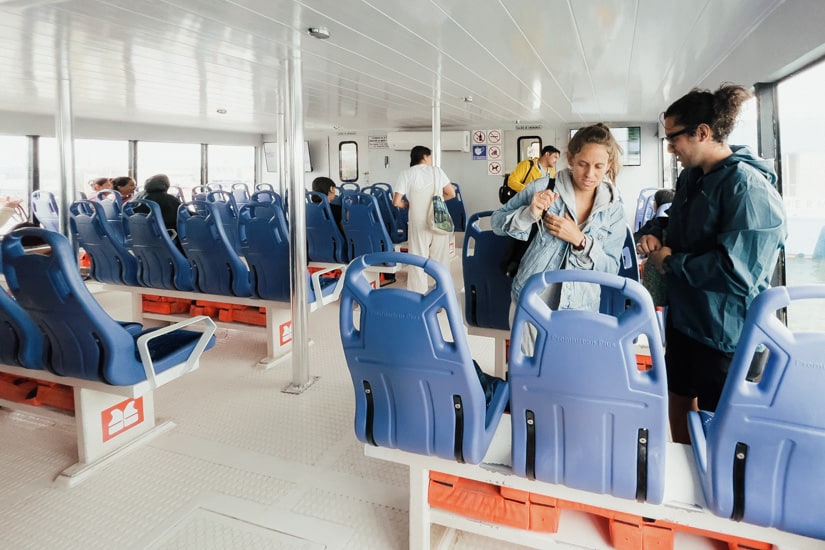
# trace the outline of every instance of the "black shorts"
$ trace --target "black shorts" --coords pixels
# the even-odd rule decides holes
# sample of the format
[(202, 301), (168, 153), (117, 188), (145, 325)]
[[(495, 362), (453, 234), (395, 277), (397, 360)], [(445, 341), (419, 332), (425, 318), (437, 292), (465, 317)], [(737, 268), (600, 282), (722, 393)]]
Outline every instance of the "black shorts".
[(726, 379), (733, 355), (708, 346), (689, 337), (666, 323), (666, 344), (665, 358), (669, 391), (679, 396), (697, 398), (699, 410), (715, 411)]

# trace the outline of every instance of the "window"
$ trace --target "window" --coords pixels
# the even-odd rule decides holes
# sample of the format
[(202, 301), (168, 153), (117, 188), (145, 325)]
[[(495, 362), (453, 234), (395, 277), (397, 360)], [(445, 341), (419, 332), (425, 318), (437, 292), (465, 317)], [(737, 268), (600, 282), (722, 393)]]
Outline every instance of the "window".
[[(780, 116), (779, 127), (782, 161), (782, 192), (788, 220), (788, 236), (785, 247), (786, 284), (790, 286), (825, 282), (825, 196), (821, 182), (823, 167), (825, 163), (825, 105), (813, 90), (818, 90), (825, 86), (825, 63), (820, 63), (779, 83), (777, 89), (777, 110)], [(788, 325), (794, 330), (813, 329), (825, 325), (825, 312), (819, 303), (804, 300), (793, 304), (788, 309)]]
[[(89, 182), (100, 177), (115, 177), (128, 175), (128, 141), (120, 141), (83, 139), (74, 139), (75, 186), (78, 192), (86, 193), (90, 191)], [(58, 197), (60, 189), (60, 162), (57, 138), (40, 138), (39, 142), (40, 174), (40, 189), (54, 193)], [(68, 197), (69, 202), (73, 202), (77, 197)]]
[(146, 142), (139, 142), (137, 146), (137, 175), (136, 180), (140, 186), (149, 177), (155, 174), (163, 173), (168, 176), (172, 185), (178, 186), (182, 189), (186, 200), (191, 200), (191, 189), (201, 184), (201, 144)]
[(244, 182), (251, 188), (254, 181), (255, 149), (253, 146), (240, 146), (208, 145), (207, 151), (208, 159), (208, 175), (209, 183), (225, 182), (229, 183)]
[(0, 136), (0, 197), (10, 196), (14, 198), (24, 198), (28, 192), (28, 138), (24, 136)]
[(539, 157), (542, 146), (542, 139), (538, 136), (522, 136), (517, 139), (518, 157), (518, 162), (528, 159)]
[(356, 181), (358, 178), (358, 147), (356, 142), (352, 141), (339, 142), (339, 177), (341, 182), (350, 181)]

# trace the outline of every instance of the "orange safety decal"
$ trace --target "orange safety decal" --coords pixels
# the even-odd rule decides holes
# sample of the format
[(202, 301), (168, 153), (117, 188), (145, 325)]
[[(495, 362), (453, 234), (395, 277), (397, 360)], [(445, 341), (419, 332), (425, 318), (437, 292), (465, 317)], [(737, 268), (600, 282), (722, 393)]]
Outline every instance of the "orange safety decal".
[(292, 333), (291, 320), (283, 323), (279, 325), (279, 344), (282, 346), (292, 341)]
[(102, 441), (105, 442), (127, 430), (143, 423), (144, 417), (143, 401), (142, 396), (134, 399), (127, 399), (101, 412), (102, 430)]

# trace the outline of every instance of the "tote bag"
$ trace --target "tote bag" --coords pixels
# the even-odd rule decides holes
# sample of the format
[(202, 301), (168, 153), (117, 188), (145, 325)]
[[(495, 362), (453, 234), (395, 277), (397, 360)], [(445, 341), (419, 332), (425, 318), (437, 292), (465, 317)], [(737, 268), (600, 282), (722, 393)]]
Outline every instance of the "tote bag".
[(454, 225), (448, 209), (444, 200), (443, 201), (442, 193), (437, 184), (436, 172), (437, 168), (433, 165), (433, 177), (434, 191), (430, 205), (430, 211), (428, 217), (430, 229), (437, 234), (451, 234), (454, 230)]

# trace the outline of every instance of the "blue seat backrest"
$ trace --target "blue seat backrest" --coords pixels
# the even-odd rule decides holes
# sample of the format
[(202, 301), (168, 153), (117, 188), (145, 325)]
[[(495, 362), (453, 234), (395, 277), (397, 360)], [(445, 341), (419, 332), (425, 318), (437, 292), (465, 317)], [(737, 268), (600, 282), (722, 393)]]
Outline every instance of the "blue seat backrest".
[(221, 183), (217, 182), (213, 182), (211, 183), (207, 183), (206, 187), (209, 193), (217, 191), (223, 191), (223, 186)]
[[(166, 227), (158, 204), (152, 201), (138, 199), (129, 201), (124, 204), (123, 212), (124, 222), (124, 231), (128, 249), (132, 251), (139, 263), (138, 278), (139, 284), (147, 287), (186, 291), (194, 290), (194, 276), (191, 264), (171, 238)], [(142, 211), (135, 212), (135, 206), (142, 206)]]
[[(638, 282), (640, 281), (639, 266), (635, 242), (633, 235), (633, 231), (628, 226), (626, 229), (626, 238), (622, 248), (618, 275)], [(626, 306), (624, 297), (619, 293), (603, 293), (601, 297), (600, 312), (608, 314), (616, 315)]]
[(236, 207), (239, 208), (245, 204), (250, 201), (250, 195), (247, 184), (242, 182), (237, 182), (231, 185), (231, 192), (235, 202)]
[(654, 195), (660, 188), (645, 188), (640, 191), (636, 204), (636, 208), (634, 222), (632, 229), (634, 233), (640, 229), (643, 225), (655, 215), (654, 206)]
[(407, 234), (406, 227), (400, 227), (397, 211), (397, 207), (393, 206), (392, 201), (393, 192), (387, 183), (377, 183), (364, 189), (364, 192), (375, 197), (383, 220), (387, 228), (388, 234), (394, 243), (400, 243), (407, 240)]
[(275, 190), (272, 184), (268, 183), (258, 183), (254, 185), (254, 191), (264, 191), (275, 192)]
[(103, 207), (104, 213), (115, 236), (119, 238), (124, 245), (125, 239), (123, 234), (122, 211), (122, 196), (117, 191), (110, 189), (105, 189), (100, 191), (96, 194), (94, 199)]
[(182, 204), (178, 210), (178, 237), (186, 255), (192, 264), (195, 278), (195, 286), (201, 292), (212, 294), (242, 296), (252, 296), (252, 288), (249, 271), (234, 249), (232, 244), (226, 234), (222, 223), (220, 206), (215, 203), (194, 201)]
[(375, 197), (363, 192), (351, 192), (344, 195), (342, 199), (344, 232), (347, 243), (347, 252), (350, 259), (369, 253), (393, 251), (393, 243), (382, 220), (380, 211)]
[[(199, 185), (192, 188), (192, 201), (194, 202), (198, 201), (205, 202), (207, 198), (207, 196), (211, 190), (208, 185)], [(185, 200), (181, 202), (186, 202)]]
[(361, 191), (360, 185), (355, 182), (350, 181), (346, 181), (341, 183), (341, 184), (337, 186), (340, 190), (342, 194), (357, 193)]
[(91, 277), (101, 282), (124, 285), (138, 285), (138, 261), (127, 249), (123, 239), (122, 228), (122, 221), (118, 219), (119, 232), (115, 229), (114, 224), (107, 219), (103, 203), (95, 201), (81, 200), (73, 203), (69, 208), (70, 220), (70, 228), (78, 243), (89, 254), (91, 261)]
[(459, 185), (455, 183), (452, 183), (456, 193), (456, 197), (452, 199), (445, 201), (454, 224), (456, 231), (464, 231), (467, 223), (467, 217), (465, 208)]
[[(483, 390), (475, 371), (449, 270), (439, 263), (411, 254), (390, 252), (363, 256), (353, 261), (347, 269), (340, 307), (340, 330), (342, 342), (355, 393), (355, 431), (358, 439), (366, 443), (475, 464), (483, 458), (507, 401), (509, 391), (506, 384), (498, 384), (487, 407)], [(398, 288), (372, 288), (362, 272), (370, 266), (397, 262), (422, 267), (436, 284), (426, 295)], [(438, 319), (440, 310), (444, 318), (445, 334)]]
[(716, 411), (712, 415), (691, 413), (689, 425), (697, 467), (708, 506), (718, 515), (825, 540), (825, 525), (819, 512), (825, 507), (825, 486), (820, 482), (825, 476), (825, 409), (822, 404), (825, 381), (825, 327), (814, 331), (791, 331), (776, 316), (776, 312), (801, 300), (815, 300), (807, 303), (822, 306), (825, 295), (825, 284), (794, 287), (776, 287), (765, 290), (751, 303)]
[[(284, 210), (284, 203), (281, 195), (274, 191), (263, 189), (255, 192), (250, 196), (249, 202), (273, 202), (277, 204), (280, 209)], [(261, 185), (270, 185), (268, 184), (258, 184)]]
[(310, 261), (334, 263), (344, 263), (348, 262), (347, 248), (345, 238), (333, 216), (325, 194), (306, 191), (306, 232), (308, 248), (308, 257)]
[[(130, 332), (108, 315), (88, 290), (79, 273), (75, 255), (67, 239), (62, 235), (37, 228), (25, 228), (4, 239), (1, 246), (6, 279), (19, 304), (26, 310), (43, 334), (45, 351), (45, 367), (56, 374), (118, 385), (131, 385), (146, 379), (146, 372), (139, 358), (136, 341), (140, 334)], [(159, 337), (148, 346), (156, 372), (161, 372), (186, 360), (200, 338), (201, 332), (178, 330)], [(21, 241), (24, 236), (35, 236), (43, 240), (50, 248), (47, 252), (26, 250)]]
[(41, 333), (33, 321), (13, 297), (8, 294), (4, 289), (0, 288), (0, 364), (19, 366), (34, 369), (43, 369), (43, 341)]
[(47, 191), (38, 190), (33, 192), (31, 197), (32, 201), (31, 206), (34, 215), (41, 226), (51, 231), (59, 232), (59, 215), (57, 203), (53, 194)]
[[(528, 280), (521, 293), (514, 320), (511, 341), (519, 344), (528, 325), (537, 331), (534, 354), (526, 356), (521, 345), (511, 345), (509, 363), (513, 433), (513, 468), (518, 475), (598, 493), (607, 493), (619, 497), (661, 504), (664, 495), (666, 442), (668, 438), (666, 378), (661, 340), (653, 303), (647, 291), (637, 282), (611, 274), (588, 270), (569, 269), (536, 274)], [(615, 316), (584, 310), (551, 310), (543, 298), (551, 284), (579, 284), (600, 284), (602, 293), (618, 292), (629, 305)], [(646, 371), (638, 370), (634, 340), (645, 334), (650, 344), (652, 368)]]
[(509, 330), (509, 311), (511, 299), (512, 278), (505, 274), (506, 263), (511, 256), (515, 240), (508, 236), (496, 235), (490, 227), (489, 221), (492, 211), (484, 211), (472, 215), (466, 227), (462, 252), (462, 261), (465, 295), (465, 320), (468, 325), (483, 328)]
[(240, 254), (240, 244), (238, 238), (238, 205), (235, 201), (234, 194), (226, 191), (213, 191), (207, 194), (207, 202), (214, 204), (220, 212), (220, 219), (226, 236), (236, 253)]

